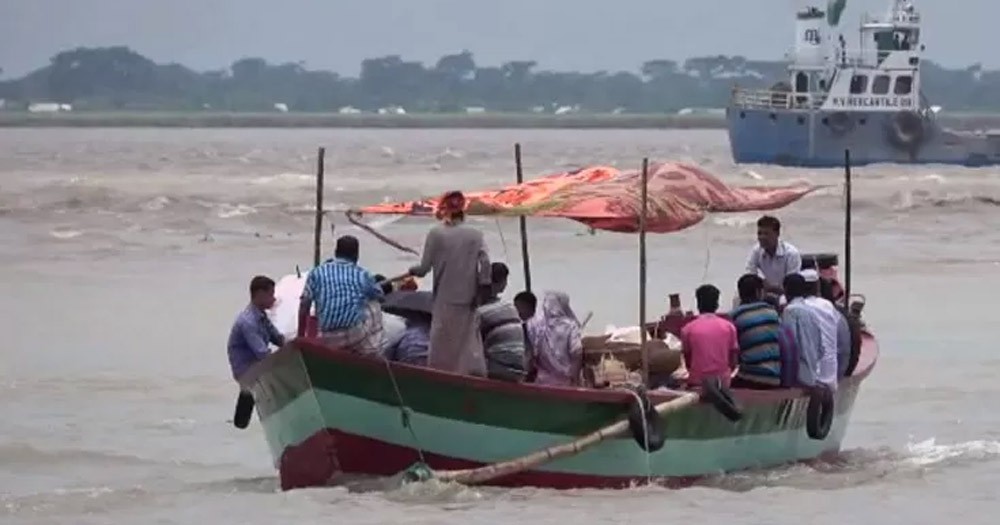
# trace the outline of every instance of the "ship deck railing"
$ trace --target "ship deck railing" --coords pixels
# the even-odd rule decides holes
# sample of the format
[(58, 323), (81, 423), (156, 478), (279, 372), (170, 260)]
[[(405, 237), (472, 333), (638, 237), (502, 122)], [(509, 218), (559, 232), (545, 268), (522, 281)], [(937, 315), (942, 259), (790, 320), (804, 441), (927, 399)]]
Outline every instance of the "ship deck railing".
[(753, 109), (807, 110), (819, 109), (823, 104), (826, 98), (826, 94), (808, 93), (800, 93), (784, 91), (737, 88), (733, 89), (731, 100), (732, 106), (740, 108)]

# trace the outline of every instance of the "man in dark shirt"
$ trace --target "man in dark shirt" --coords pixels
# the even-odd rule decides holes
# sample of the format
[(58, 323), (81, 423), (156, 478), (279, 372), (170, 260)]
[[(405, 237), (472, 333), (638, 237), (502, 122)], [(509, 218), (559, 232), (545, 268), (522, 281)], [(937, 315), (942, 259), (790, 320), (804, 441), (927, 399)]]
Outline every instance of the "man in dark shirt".
[(492, 294), (478, 309), (481, 331), (487, 363), (487, 372), (489, 378), (518, 382), (523, 379), (525, 368), (525, 342), (518, 311), (512, 303), (502, 300), (500, 296), (506, 288), (509, 272), (507, 265), (501, 262), (493, 262), (491, 266)]

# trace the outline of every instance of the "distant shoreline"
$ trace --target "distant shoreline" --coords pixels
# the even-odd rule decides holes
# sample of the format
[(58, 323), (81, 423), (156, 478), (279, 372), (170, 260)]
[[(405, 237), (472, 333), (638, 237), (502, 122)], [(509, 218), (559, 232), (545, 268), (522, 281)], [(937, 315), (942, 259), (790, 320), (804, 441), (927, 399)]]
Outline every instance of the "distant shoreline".
[[(294, 128), (368, 128), (403, 129), (726, 129), (725, 116), (716, 114), (688, 115), (664, 114), (608, 114), (566, 115), (499, 113), (477, 114), (418, 114), (396, 115), (319, 113), (179, 112), (76, 112), (52, 113), (0, 112), (0, 128)], [(944, 125), (959, 129), (977, 129), (1000, 128), (1000, 113), (951, 113), (939, 115), (939, 119)]]

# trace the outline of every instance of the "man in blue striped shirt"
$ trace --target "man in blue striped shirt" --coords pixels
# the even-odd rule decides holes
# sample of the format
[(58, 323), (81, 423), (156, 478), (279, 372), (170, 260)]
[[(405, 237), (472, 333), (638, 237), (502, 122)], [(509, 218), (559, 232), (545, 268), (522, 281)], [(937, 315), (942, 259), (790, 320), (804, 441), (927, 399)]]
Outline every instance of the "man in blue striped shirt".
[(764, 300), (765, 280), (757, 275), (748, 273), (739, 279), (738, 286), (740, 305), (730, 312), (730, 319), (736, 327), (740, 350), (738, 372), (732, 383), (732, 387), (760, 389), (782, 387), (782, 359), (779, 341), (780, 318), (775, 308)]
[(346, 235), (341, 237), (337, 241), (333, 260), (324, 263), (311, 270), (307, 276), (299, 312), (299, 336), (303, 335), (305, 325), (311, 306), (315, 303), (320, 336), (328, 345), (363, 354), (379, 354), (382, 334), (381, 311), (379, 302), (384, 296), (382, 288), (373, 275), (358, 265), (359, 245), (357, 238)]

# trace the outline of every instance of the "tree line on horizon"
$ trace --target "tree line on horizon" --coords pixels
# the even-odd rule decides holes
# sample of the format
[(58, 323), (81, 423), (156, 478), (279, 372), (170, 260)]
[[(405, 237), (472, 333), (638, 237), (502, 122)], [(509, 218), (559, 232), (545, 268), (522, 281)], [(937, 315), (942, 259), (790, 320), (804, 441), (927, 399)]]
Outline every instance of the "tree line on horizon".
[[(307, 69), (302, 62), (273, 64), (259, 58), (241, 58), (227, 69), (199, 72), (177, 63), (159, 64), (126, 46), (69, 49), (52, 56), (49, 64), (22, 77), (0, 82), (0, 96), (7, 109), (22, 108), (35, 101), (71, 104), (75, 110), (164, 110), (273, 111), (279, 102), (293, 112), (332, 112), (348, 107), (368, 112), (397, 105), (410, 113), (453, 113), (476, 107), (491, 112), (549, 112), (564, 106), (590, 113), (672, 113), (684, 108), (725, 107), (734, 84), (764, 89), (786, 78), (784, 61), (751, 60), (741, 56), (705, 56), (680, 61), (659, 59), (643, 62), (637, 72), (560, 72), (540, 69), (534, 60), (513, 60), (498, 66), (479, 66), (469, 50), (443, 56), (432, 66), (395, 55), (364, 59), (358, 77), (343, 76), (333, 72)], [(922, 65), (923, 92), (933, 103), (951, 110), (1000, 110), (1000, 71), (985, 69), (979, 65), (953, 70), (925, 60)]]

